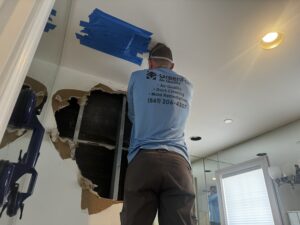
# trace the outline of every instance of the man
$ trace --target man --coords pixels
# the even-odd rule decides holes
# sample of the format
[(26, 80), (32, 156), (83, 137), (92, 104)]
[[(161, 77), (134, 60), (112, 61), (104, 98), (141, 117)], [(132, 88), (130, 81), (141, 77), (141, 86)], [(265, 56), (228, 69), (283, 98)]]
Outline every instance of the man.
[(210, 225), (220, 225), (220, 219), (219, 210), (218, 197), (217, 190), (216, 186), (211, 186), (210, 188), (210, 192), (208, 198), (209, 211)]
[(123, 209), (121, 213), (121, 225), (152, 225), (157, 212), (160, 225), (190, 225), (195, 224), (194, 207), (195, 194), (194, 191), (192, 174), (186, 146), (184, 139), (184, 128), (189, 112), (192, 94), (192, 85), (188, 80), (172, 71), (174, 65), (171, 51), (166, 45), (159, 43), (150, 51), (149, 58), (149, 69), (135, 72), (131, 75), (128, 88), (128, 112), (129, 118), (133, 124), (132, 128), (131, 141), (128, 156), (129, 163), (126, 176)]

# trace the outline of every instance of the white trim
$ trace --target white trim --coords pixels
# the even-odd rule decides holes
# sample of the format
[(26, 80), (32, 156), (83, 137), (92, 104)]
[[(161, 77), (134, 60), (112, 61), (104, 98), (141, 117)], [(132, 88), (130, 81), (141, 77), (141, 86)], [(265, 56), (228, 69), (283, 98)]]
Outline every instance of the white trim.
[(269, 197), (272, 212), (274, 220), (275, 225), (283, 225), (281, 214), (278, 203), (278, 200), (275, 191), (273, 182), (268, 173), (269, 162), (267, 156), (256, 158), (252, 160), (222, 169), (217, 171), (216, 174), (217, 180), (218, 196), (220, 200), (219, 203), (220, 210), (221, 224), (227, 225), (226, 216), (226, 211), (224, 201), (224, 194), (222, 184), (222, 178), (235, 175), (249, 171), (261, 168), (263, 171)]
[[(0, 42), (0, 46), (8, 46), (2, 56), (2, 60), (0, 59), (0, 107), (1, 111), (0, 116), (0, 141), (2, 138), (5, 130), (21, 87), (23, 83), (33, 58), (35, 52), (52, 8), (54, 4), (55, 0), (18, 0), (16, 7), (10, 17), (0, 35), (0, 41), (3, 40), (3, 42)], [(25, 16), (25, 17), (19, 15), (21, 14)]]

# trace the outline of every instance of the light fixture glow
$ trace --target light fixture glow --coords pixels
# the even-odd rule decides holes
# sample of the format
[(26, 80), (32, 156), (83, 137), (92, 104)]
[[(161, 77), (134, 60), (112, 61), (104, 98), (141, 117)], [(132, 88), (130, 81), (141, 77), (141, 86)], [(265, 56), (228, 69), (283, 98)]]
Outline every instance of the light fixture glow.
[(261, 39), (266, 43), (269, 43), (274, 41), (278, 38), (279, 34), (276, 32), (271, 32), (267, 34)]
[(283, 34), (278, 32), (270, 32), (268, 33), (262, 37), (261, 42), (262, 48), (267, 49), (271, 49), (276, 47), (282, 42), (283, 38)]
[(226, 124), (230, 124), (234, 121), (231, 119), (225, 119), (224, 122)]
[(214, 177), (211, 179), (214, 181), (218, 180)]

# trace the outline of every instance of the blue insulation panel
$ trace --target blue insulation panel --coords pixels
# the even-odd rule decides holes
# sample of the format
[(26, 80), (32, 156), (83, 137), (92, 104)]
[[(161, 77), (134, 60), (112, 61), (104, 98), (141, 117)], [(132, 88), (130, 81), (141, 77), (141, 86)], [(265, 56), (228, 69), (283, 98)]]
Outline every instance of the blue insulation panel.
[(76, 37), (80, 40), (80, 44), (84, 45), (86, 46), (122, 59), (129, 61), (138, 65), (142, 65), (142, 58), (138, 57), (138, 53), (141, 54), (148, 52), (148, 46), (151, 40), (152, 33), (123, 21), (104, 12), (96, 8), (89, 17), (89, 22), (80, 21), (80, 25), (84, 28), (81, 32), (83, 34), (76, 33)]
[(56, 28), (56, 25), (51, 22), (53, 22), (53, 18), (52, 17), (57, 15), (57, 11), (53, 9), (52, 9), (51, 13), (45, 28), (44, 27), (44, 32), (48, 32)]

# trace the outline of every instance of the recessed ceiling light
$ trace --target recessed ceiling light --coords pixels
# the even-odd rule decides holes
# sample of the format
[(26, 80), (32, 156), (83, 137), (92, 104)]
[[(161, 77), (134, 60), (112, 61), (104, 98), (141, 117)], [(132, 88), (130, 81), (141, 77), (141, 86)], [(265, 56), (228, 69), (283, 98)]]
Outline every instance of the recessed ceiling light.
[(283, 38), (283, 34), (282, 34), (278, 32), (270, 32), (268, 33), (262, 37), (261, 42), (262, 47), (265, 49), (271, 49), (276, 47), (282, 42)]
[(213, 177), (212, 179), (213, 181), (217, 180), (216, 177)]
[(193, 136), (189, 138), (193, 141), (198, 141), (202, 139), (200, 136)]
[(255, 156), (266, 156), (268, 154), (266, 153), (259, 153)]
[(225, 119), (224, 122), (226, 124), (230, 124), (234, 121), (231, 119)]

